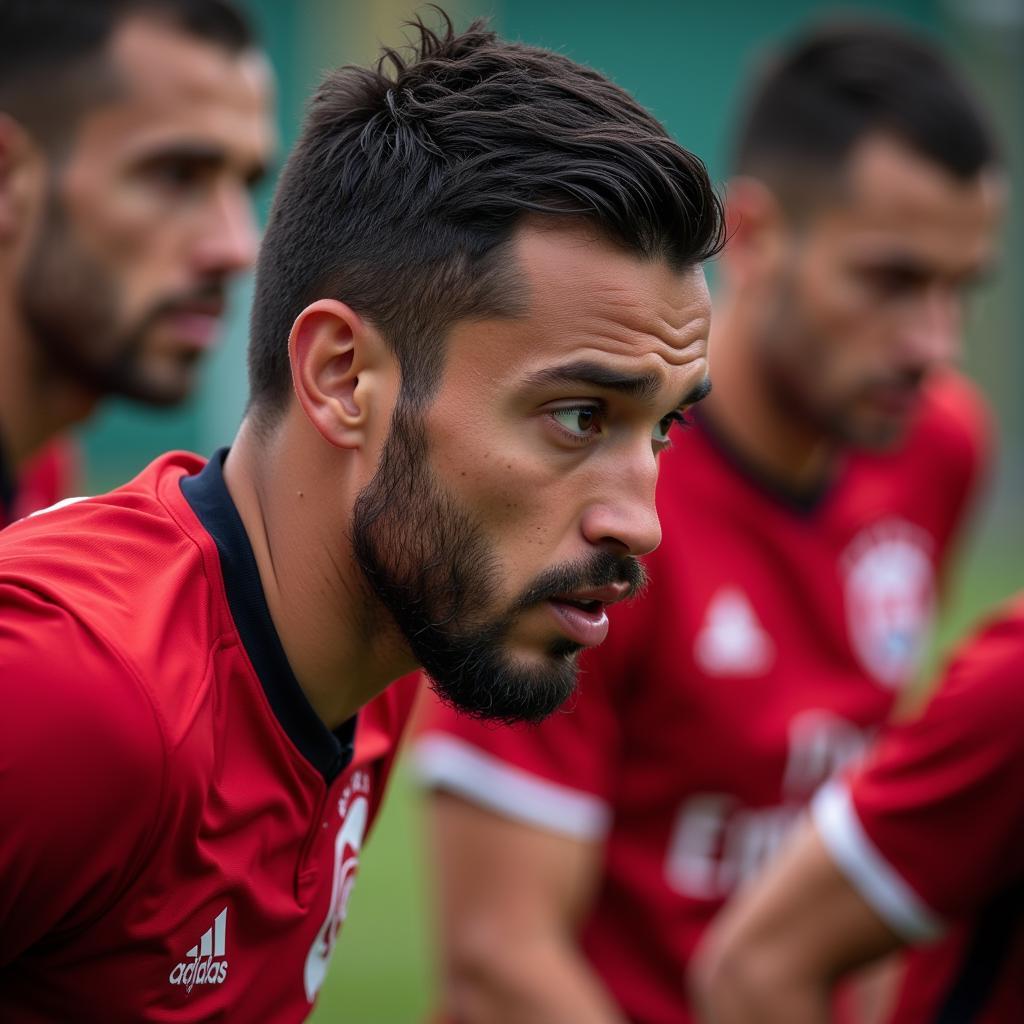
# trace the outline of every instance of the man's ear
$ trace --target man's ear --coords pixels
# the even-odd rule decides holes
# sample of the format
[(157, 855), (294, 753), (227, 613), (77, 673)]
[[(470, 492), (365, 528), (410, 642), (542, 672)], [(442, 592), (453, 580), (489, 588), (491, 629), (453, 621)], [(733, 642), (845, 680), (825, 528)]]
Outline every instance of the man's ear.
[(33, 175), (45, 170), (44, 158), (21, 124), (9, 115), (0, 111), (0, 245), (19, 234), (33, 203)]
[(360, 448), (367, 443), (369, 434), (380, 435), (382, 423), (390, 422), (393, 387), (389, 386), (395, 360), (378, 332), (348, 306), (337, 300), (319, 299), (305, 308), (295, 320), (289, 338), (289, 356), (294, 390), (305, 415), (324, 439), (338, 448)]
[(787, 223), (779, 200), (767, 185), (754, 177), (738, 176), (729, 180), (726, 195), (726, 220), (728, 240), (722, 259), (724, 272), (734, 287), (743, 287), (755, 282), (763, 274), (772, 272), (780, 257)]

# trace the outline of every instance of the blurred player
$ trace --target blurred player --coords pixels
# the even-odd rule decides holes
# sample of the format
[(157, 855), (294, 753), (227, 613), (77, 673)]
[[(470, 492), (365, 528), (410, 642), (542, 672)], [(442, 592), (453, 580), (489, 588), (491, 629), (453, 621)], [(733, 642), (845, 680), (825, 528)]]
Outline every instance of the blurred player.
[(695, 959), (694, 977), (707, 1021), (717, 1024), (801, 1024), (828, 1021), (828, 992), (843, 973), (900, 946), (924, 944), (909, 957), (905, 978), (889, 1019), (893, 1022), (1016, 1024), (1024, 1019), (1024, 817), (1021, 813), (1024, 773), (1024, 599), (1021, 595), (1002, 618), (987, 627), (955, 658), (939, 691), (919, 718), (886, 731), (865, 764), (846, 779), (829, 783), (813, 800), (811, 818), (765, 875), (722, 914)]
[(86, 418), (104, 395), (117, 394), (160, 406), (181, 402), (193, 389), (197, 363), (213, 343), (224, 311), (226, 285), (231, 275), (250, 266), (255, 255), (256, 235), (248, 189), (264, 170), (272, 145), (269, 68), (237, 10), (220, 0), (0, 0), (0, 363), (0, 525), (60, 498), (67, 472), (67, 448), (44, 446), (65, 428)]
[(163, 456), (126, 487), (12, 524), (0, 539), (0, 816), (0, 884), (0, 1020), (301, 1020), (317, 997), (417, 680), (410, 670), (425, 665), (446, 697), (470, 713), (511, 721), (544, 717), (574, 688), (578, 651), (601, 642), (608, 628), (605, 607), (629, 595), (643, 579), (637, 558), (660, 540), (654, 501), (658, 454), (671, 424), (706, 391), (709, 301), (700, 263), (721, 245), (722, 213), (703, 166), (617, 86), (557, 54), (502, 42), (478, 23), (462, 34), (421, 32), (418, 53), (387, 55), (377, 70), (347, 67), (329, 77), (312, 102), (303, 134), (282, 176), (260, 257), (252, 317), (250, 409), (230, 454)]
[(914, 672), (932, 617), (938, 581), (976, 484), (986, 445), (984, 414), (972, 390), (948, 368), (959, 352), (963, 292), (990, 263), (1002, 187), (995, 150), (983, 117), (948, 64), (923, 42), (894, 28), (870, 25), (821, 27), (791, 44), (756, 83), (740, 132), (727, 207), (732, 234), (722, 261), (713, 346), (715, 393), (665, 459), (658, 496), (665, 541), (649, 562), (651, 585), (643, 599), (615, 613), (610, 643), (584, 662), (579, 702), (538, 729), (495, 730), (441, 710), (417, 753), (425, 780), (436, 788), (430, 816), (437, 849), (448, 1012), (458, 1021), (687, 1022), (685, 966), (704, 928), (738, 884), (761, 867), (823, 779), (865, 746)]

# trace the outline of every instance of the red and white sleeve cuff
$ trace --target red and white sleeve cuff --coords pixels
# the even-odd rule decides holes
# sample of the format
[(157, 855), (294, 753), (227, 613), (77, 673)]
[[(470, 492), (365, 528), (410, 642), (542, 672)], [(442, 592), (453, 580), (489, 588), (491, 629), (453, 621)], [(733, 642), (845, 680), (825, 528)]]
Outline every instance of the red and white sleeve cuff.
[(586, 841), (600, 841), (606, 836), (611, 820), (610, 807), (598, 797), (545, 779), (513, 766), (460, 739), (445, 734), (427, 732), (415, 743), (412, 759), (416, 777), (424, 787), (442, 789), (511, 819), (569, 837)]
[(849, 791), (840, 780), (833, 780), (819, 790), (812, 801), (811, 812), (814, 823), (829, 853), (839, 868), (863, 898), (899, 935), (912, 944), (934, 940), (942, 935), (946, 927), (945, 923), (920, 897), (869, 838), (853, 805)]

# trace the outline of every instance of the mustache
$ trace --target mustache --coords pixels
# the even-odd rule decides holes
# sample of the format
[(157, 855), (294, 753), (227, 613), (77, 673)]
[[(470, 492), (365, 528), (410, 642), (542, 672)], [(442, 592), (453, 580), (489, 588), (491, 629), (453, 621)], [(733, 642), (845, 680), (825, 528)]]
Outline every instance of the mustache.
[(165, 298), (154, 304), (146, 314), (146, 323), (154, 321), (167, 314), (189, 309), (196, 305), (214, 304), (222, 306), (226, 303), (227, 293), (227, 279), (218, 277), (211, 279), (196, 287)]
[(921, 389), (929, 375), (927, 369), (921, 368), (913, 368), (885, 377), (877, 377), (866, 382), (864, 390), (889, 389), (896, 389), (911, 392), (915, 392)]
[(573, 591), (599, 588), (610, 584), (625, 583), (630, 587), (624, 599), (633, 599), (641, 593), (647, 584), (647, 575), (643, 564), (634, 556), (618, 556), (606, 551), (601, 551), (586, 559), (550, 568), (539, 575), (517, 602), (515, 611), (522, 611), (532, 606)]

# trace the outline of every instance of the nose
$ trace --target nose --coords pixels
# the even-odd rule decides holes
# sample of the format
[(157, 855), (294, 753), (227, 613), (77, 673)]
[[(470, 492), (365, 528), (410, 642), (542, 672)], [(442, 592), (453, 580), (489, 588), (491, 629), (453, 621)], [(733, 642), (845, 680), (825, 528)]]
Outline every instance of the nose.
[(661, 529), (655, 502), (655, 495), (658, 471), (657, 458), (648, 439), (645, 446), (646, 451), (617, 462), (595, 490), (595, 499), (589, 503), (583, 514), (582, 528), (585, 539), (594, 546), (614, 549), (619, 553), (640, 556), (653, 551), (661, 541)]
[(219, 276), (241, 272), (253, 266), (257, 252), (258, 234), (251, 199), (247, 188), (241, 182), (222, 183), (215, 193), (200, 231), (194, 251), (194, 257), (198, 270), (205, 275)]
[(913, 363), (923, 369), (956, 361), (961, 352), (963, 310), (962, 297), (957, 290), (937, 283), (927, 290), (907, 318), (904, 333), (904, 352)]

